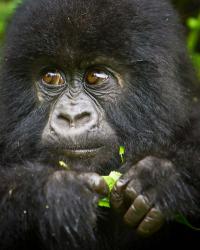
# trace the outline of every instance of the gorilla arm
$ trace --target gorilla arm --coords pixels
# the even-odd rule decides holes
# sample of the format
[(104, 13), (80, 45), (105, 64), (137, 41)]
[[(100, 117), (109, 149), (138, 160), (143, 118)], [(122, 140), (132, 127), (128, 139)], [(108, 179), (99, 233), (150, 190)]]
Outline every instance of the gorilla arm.
[(80, 231), (82, 239), (87, 240), (87, 244), (92, 240), (93, 228), (95, 224), (96, 216), (95, 210), (98, 199), (98, 194), (103, 195), (107, 195), (107, 186), (101, 177), (96, 174), (90, 173), (80, 174), (70, 171), (60, 171), (37, 164), (27, 163), (26, 166), (16, 166), (10, 167), (9, 171), (5, 168), (1, 168), (0, 178), (1, 186), (0, 190), (1, 198), (0, 208), (1, 212), (0, 220), (1, 226), (0, 236), (1, 242), (1, 249), (6, 249), (21, 240), (26, 239), (28, 232), (34, 228), (34, 232), (39, 232), (45, 240), (48, 235), (48, 247), (51, 240), (56, 239), (60, 246), (63, 244), (72, 246), (78, 242)]

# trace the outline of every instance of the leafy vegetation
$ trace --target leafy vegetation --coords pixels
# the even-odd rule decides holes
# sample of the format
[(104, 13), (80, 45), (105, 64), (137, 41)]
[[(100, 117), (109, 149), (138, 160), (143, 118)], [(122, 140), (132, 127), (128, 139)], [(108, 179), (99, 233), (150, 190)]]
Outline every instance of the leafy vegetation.
[(6, 26), (6, 25), (10, 18), (13, 12), (17, 5), (20, 1), (21, 0), (1, 0), (0, 5), (0, 37), (1, 41), (3, 39)]
[(191, 52), (192, 58), (192, 59), (197, 70), (197, 73), (200, 80), (200, 77), (200, 40), (200, 12), (199, 15), (195, 18), (189, 18), (187, 21), (187, 25), (190, 31), (188, 35), (188, 47), (190, 54)]

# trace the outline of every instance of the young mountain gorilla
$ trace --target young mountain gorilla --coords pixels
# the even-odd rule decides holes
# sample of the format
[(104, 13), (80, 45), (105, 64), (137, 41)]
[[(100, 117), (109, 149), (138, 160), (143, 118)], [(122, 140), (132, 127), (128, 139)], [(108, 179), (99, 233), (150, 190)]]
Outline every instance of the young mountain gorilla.
[[(198, 111), (198, 96), (196, 91), (194, 96), (192, 71), (188, 62), (180, 26), (176, 14), (166, 0), (26, 0), (16, 13), (8, 31), (1, 71), (0, 108), (1, 140), (0, 197), (0, 249), (20, 250), (25, 249), (58, 249), (127, 250), (148, 248), (159, 249), (169, 248), (174, 241), (183, 250), (198, 241), (199, 232), (176, 222), (177, 215), (186, 217), (193, 226), (198, 226), (200, 191), (200, 121)], [(111, 209), (98, 207), (98, 200), (108, 194), (108, 188), (101, 175), (108, 175), (111, 170), (118, 170), (123, 174), (111, 193)], [(124, 146), (126, 153), (123, 165), (118, 154), (119, 146)], [(67, 164), (68, 170), (59, 166), (59, 161), (63, 161)]]

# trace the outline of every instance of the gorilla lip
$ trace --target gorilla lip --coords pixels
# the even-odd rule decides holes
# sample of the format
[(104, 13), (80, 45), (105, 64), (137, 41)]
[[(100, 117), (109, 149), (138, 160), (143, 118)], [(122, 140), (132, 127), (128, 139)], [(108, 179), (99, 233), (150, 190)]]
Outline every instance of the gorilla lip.
[(63, 151), (66, 156), (77, 157), (77, 156), (84, 157), (88, 157), (95, 156), (102, 147), (97, 147), (99, 148), (89, 148), (83, 149), (79, 148), (75, 149), (77, 148), (71, 149), (64, 149)]

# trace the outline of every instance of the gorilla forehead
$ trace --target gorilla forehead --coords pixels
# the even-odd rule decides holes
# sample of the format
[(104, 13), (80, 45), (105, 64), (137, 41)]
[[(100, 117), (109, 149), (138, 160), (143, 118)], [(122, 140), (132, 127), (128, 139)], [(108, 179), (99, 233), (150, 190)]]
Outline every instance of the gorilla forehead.
[[(10, 32), (12, 41), (16, 39), (20, 51), (23, 47), (23, 55), (26, 56), (26, 50), (28, 55), (33, 54), (62, 55), (66, 55), (66, 49), (68, 54), (81, 56), (81, 51), (83, 54), (94, 53), (124, 57), (129, 62), (140, 42), (140, 53), (142, 44), (145, 49), (152, 50), (152, 44), (158, 44), (165, 32), (169, 36), (173, 31), (170, 22), (174, 23), (173, 12), (166, 1), (159, 0), (117, 0), (113, 1), (109, 0), (102, 1), (96, 0), (53, 0), (37, 0), (33, 1), (27, 0), (23, 6), (19, 8), (13, 22), (19, 25), (11, 25)], [(168, 39), (165, 39), (161, 46), (166, 46)]]

